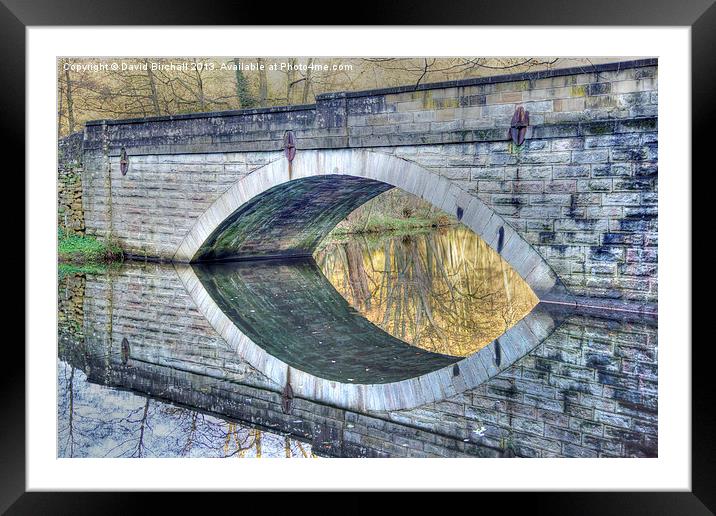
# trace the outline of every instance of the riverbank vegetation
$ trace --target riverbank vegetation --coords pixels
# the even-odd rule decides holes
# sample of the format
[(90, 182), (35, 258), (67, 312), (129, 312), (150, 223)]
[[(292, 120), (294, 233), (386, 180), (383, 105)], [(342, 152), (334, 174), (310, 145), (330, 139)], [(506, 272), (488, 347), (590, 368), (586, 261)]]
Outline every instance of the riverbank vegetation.
[(435, 208), (425, 201), (413, 195), (398, 189), (393, 189), (378, 196), (352, 212), (348, 217), (338, 224), (325, 240), (335, 240), (346, 235), (365, 234), (402, 233), (421, 229), (450, 226), (458, 223), (456, 219)]
[(58, 261), (63, 264), (76, 266), (81, 265), (90, 265), (107, 264), (115, 262), (122, 261), (124, 256), (121, 247), (115, 242), (111, 240), (106, 241), (100, 240), (90, 236), (84, 235), (70, 234), (59, 228), (58, 233)]
[(108, 263), (89, 263), (79, 264), (60, 262), (58, 265), (58, 278), (61, 280), (66, 277), (81, 275), (102, 275), (110, 273), (120, 269), (123, 263), (119, 261)]

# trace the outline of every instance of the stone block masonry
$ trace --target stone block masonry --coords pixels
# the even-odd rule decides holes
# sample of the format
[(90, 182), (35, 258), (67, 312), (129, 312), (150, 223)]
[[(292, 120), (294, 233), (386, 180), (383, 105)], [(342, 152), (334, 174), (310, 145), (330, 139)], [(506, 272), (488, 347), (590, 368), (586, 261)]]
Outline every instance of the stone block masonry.
[[(478, 197), (506, 220), (546, 260), (569, 291), (578, 296), (614, 299), (639, 303), (655, 303), (657, 298), (657, 197), (656, 126), (648, 122), (640, 128), (643, 132), (621, 133), (610, 132), (584, 137), (557, 137), (546, 140), (531, 140), (519, 149), (508, 143), (479, 143), (410, 147), (402, 146), (389, 149), (394, 155), (423, 164), (426, 168), (459, 184), (462, 189)], [(623, 155), (639, 148), (643, 155), (653, 152), (652, 160), (633, 161)]]
[(85, 223), (82, 202), (82, 133), (76, 133), (59, 141), (58, 146), (58, 176), (57, 180), (58, 200), (58, 227), (68, 234), (83, 235), (85, 231)]
[(84, 307), (86, 278), (84, 274), (74, 274), (59, 278), (58, 285), (58, 329), (60, 339), (65, 339), (70, 342), (76, 341), (80, 341), (84, 339)]
[(393, 412), (388, 415), (392, 421), (414, 425), (424, 430), (437, 429), (435, 421), (439, 421), (440, 430), (473, 443), (511, 452), (520, 457), (653, 457), (658, 453), (657, 381), (657, 327), (647, 322), (619, 321), (576, 315), (569, 318), (545, 341), (510, 368), (484, 384), (457, 397), (411, 410)]
[(87, 165), (83, 179), (83, 205), (92, 223), (87, 232), (95, 236), (104, 237), (110, 233), (109, 194), (111, 187), (111, 232), (129, 254), (136, 257), (170, 259), (195, 221), (221, 193), (254, 170), (276, 158), (265, 153), (229, 153), (214, 155), (191, 154), (164, 156), (140, 155), (131, 157), (131, 172), (124, 178), (119, 173), (119, 159), (111, 158), (111, 166), (114, 173), (110, 187), (107, 182), (101, 156), (97, 158), (86, 154)]
[[(306, 149), (329, 154), (345, 148), (387, 154), (415, 163), (432, 174), (448, 179), (468, 196), (480, 199), (538, 252), (571, 294), (593, 300), (588, 303), (655, 312), (657, 299), (658, 71), (656, 60), (647, 59), (585, 68), (547, 71), (360, 92), (334, 93), (318, 96), (316, 105), (93, 122), (86, 124), (83, 145), (83, 210), (87, 233), (98, 236), (113, 235), (131, 254), (170, 261), (197, 220), (234, 184), (272, 162), (283, 159), (282, 142), (286, 130), (295, 132), (299, 158)], [(531, 112), (526, 143), (518, 148), (508, 141), (507, 133), (514, 110), (520, 105)], [(123, 177), (119, 171), (119, 152), (124, 147), (129, 155), (129, 173)]]

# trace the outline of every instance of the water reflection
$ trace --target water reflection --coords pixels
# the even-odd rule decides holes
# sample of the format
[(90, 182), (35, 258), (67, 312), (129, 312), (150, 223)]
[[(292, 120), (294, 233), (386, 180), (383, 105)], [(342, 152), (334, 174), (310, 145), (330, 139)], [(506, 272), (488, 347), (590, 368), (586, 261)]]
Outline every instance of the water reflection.
[[(658, 450), (658, 394), (657, 327), (646, 319), (569, 312), (555, 317), (559, 322), (554, 332), (501, 373), (461, 394), (406, 410), (374, 411), (328, 405), (308, 396), (294, 398), (288, 411), (282, 402), (283, 386), (271, 380), (231, 349), (206, 319), (172, 265), (128, 263), (104, 274), (70, 274), (59, 277), (58, 454), (63, 457), (180, 457), (327, 456), (350, 457), (656, 457)], [(277, 354), (288, 342), (281, 335), (295, 335), (310, 342), (313, 330), (297, 335), (302, 309), (310, 308), (302, 321), (311, 325), (334, 310), (333, 319), (387, 334), (360, 315), (322, 275), (316, 264), (270, 270), (264, 261), (252, 272), (249, 266), (209, 279), (226, 289), (228, 305), (244, 296), (233, 308), (273, 336)], [(410, 315), (419, 293), (418, 285), (434, 285), (443, 296), (425, 303), (446, 333), (455, 330), (439, 312), (443, 304), (463, 309), (461, 320), (471, 321), (471, 305), (448, 292), (480, 292), (484, 285), (496, 285), (495, 275), (484, 273), (478, 259), (469, 261), (446, 252), (462, 242), (456, 237), (446, 244), (434, 245), (429, 250), (451, 265), (425, 276), (433, 282), (416, 282), (415, 265), (393, 268), (393, 263), (410, 264), (411, 240), (355, 242), (360, 256), (380, 257), (363, 263), (368, 295), (358, 307), (380, 307), (389, 294), (373, 295), (381, 285), (403, 293), (401, 313)], [(341, 251), (325, 250), (321, 266), (336, 262), (334, 270), (344, 283), (333, 282), (352, 303), (347, 259), (339, 261), (344, 243)], [(454, 357), (422, 350), (389, 336), (396, 349), (422, 353), (422, 357)], [(343, 374), (317, 338), (315, 356), (327, 355), (323, 365)], [(469, 265), (483, 280), (465, 285), (460, 275)], [(429, 240), (443, 236), (422, 235), (412, 241), (427, 252)], [(475, 319), (474, 328), (488, 328), (489, 309)], [(297, 312), (281, 319), (286, 302)], [(388, 320), (405, 320), (406, 335), (410, 336), (410, 318), (392, 318)], [(407, 256), (386, 259), (382, 250)], [(341, 337), (348, 330), (323, 329)], [(430, 263), (418, 252), (420, 266)], [(508, 291), (514, 305), (517, 288)], [(425, 341), (426, 329), (419, 329), (420, 341)], [(379, 270), (385, 270), (390, 279), (380, 278)], [(325, 294), (312, 295), (314, 286)], [(355, 360), (370, 360), (370, 353)], [(289, 287), (291, 295), (279, 295)]]
[(325, 276), (349, 303), (371, 322), (397, 338), (431, 352), (455, 356), (469, 356), (504, 333), (533, 309), (539, 301), (524, 280), (493, 250), (471, 230), (460, 225), (446, 229), (402, 236), (390, 236), (376, 239), (354, 238), (328, 244), (316, 253), (316, 260)]
[(84, 371), (61, 360), (58, 364), (58, 457), (239, 457), (313, 457), (312, 446), (287, 436), (265, 431), (192, 409), (171, 404), (151, 397), (90, 382)]
[(409, 345), (378, 328), (350, 306), (326, 279), (311, 258), (281, 262), (275, 261), (237, 262), (193, 265), (194, 271), (208, 293), (221, 310), (245, 335), (271, 355), (300, 370), (328, 380), (369, 384), (393, 382), (415, 377), (449, 365), (457, 361), (456, 357), (429, 352)]

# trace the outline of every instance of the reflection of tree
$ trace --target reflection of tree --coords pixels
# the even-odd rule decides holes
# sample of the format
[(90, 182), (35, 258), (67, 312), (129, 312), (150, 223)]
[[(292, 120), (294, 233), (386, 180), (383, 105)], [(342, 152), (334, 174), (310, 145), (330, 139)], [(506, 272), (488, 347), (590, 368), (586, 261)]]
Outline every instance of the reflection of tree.
[[(119, 390), (105, 386), (121, 384), (125, 374), (135, 374), (128, 364), (130, 355), (129, 342), (125, 338), (120, 350), (112, 347), (114, 280), (105, 276), (101, 280), (106, 295), (85, 299), (86, 277), (82, 274), (62, 274), (58, 282), (58, 393), (58, 456), (63, 457), (178, 457), (201, 456), (218, 457), (243, 456), (252, 457), (285, 455), (285, 436), (263, 431), (184, 407), (172, 405), (143, 394)], [(96, 319), (84, 319), (84, 305), (102, 300), (103, 316)], [(289, 439), (292, 457), (313, 456), (311, 451), (293, 439)], [(187, 400), (191, 400), (191, 390), (197, 386), (187, 387)], [(225, 449), (227, 442), (233, 445)]]
[(104, 417), (97, 417), (98, 424), (103, 426), (110, 423), (119, 430), (117, 434), (123, 436), (115, 444), (107, 449), (104, 456), (109, 457), (133, 457), (140, 458), (144, 456), (152, 456), (153, 452), (151, 447), (146, 444), (153, 429), (150, 420), (150, 403), (150, 398), (146, 397), (139, 406), (129, 409), (127, 415), (122, 417), (116, 417), (122, 412), (115, 412)]
[(142, 417), (140, 421), (140, 428), (136, 454), (137, 457), (141, 458), (145, 447), (144, 441), (144, 437), (145, 429), (148, 424), (147, 417), (150, 401), (151, 400), (147, 397), (143, 412)]
[[(470, 230), (460, 226), (446, 231), (390, 238), (371, 243), (364, 239), (326, 246), (316, 257), (320, 267), (339, 292), (358, 310), (374, 323), (398, 338), (424, 349), (457, 356), (468, 355), (498, 337), (533, 308), (537, 299), (522, 278), (505, 263), (502, 258)], [(363, 264), (357, 263), (359, 256)]]
[(362, 250), (356, 242), (351, 241), (344, 245), (344, 248), (347, 264), (348, 277), (351, 288), (352, 296), (358, 306), (369, 306), (371, 293), (369, 289), (368, 280), (364, 265)]
[(88, 456), (99, 457), (249, 457), (275, 456), (314, 457), (311, 448), (288, 436), (271, 433), (190, 409), (169, 404), (153, 398), (90, 383), (82, 370), (60, 361), (58, 373), (58, 454), (62, 457)]
[(246, 429), (234, 423), (229, 422), (224, 445), (224, 454), (228, 457), (232, 456), (245, 457), (249, 451), (253, 451), (255, 457), (260, 458), (262, 455), (262, 431), (255, 429)]
[[(66, 434), (65, 445), (69, 457), (74, 457), (75, 446), (74, 423), (74, 418), (75, 414), (74, 407), (74, 382), (75, 368), (70, 366), (70, 373), (64, 384), (66, 386), (66, 397), (60, 397), (59, 404), (59, 412), (63, 413), (63, 405), (66, 406), (66, 416), (67, 414), (66, 424), (63, 426), (58, 425), (58, 437), (63, 434)], [(64, 383), (61, 380), (60, 384)], [(67, 369), (63, 371), (66, 373)]]

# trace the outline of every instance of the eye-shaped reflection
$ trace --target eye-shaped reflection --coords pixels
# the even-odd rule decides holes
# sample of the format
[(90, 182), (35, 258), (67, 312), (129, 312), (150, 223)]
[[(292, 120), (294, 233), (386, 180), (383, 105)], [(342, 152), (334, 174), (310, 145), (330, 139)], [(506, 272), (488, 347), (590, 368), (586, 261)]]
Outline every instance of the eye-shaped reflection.
[(431, 352), (410, 345), (390, 335), (374, 325), (353, 308), (333, 287), (311, 258), (286, 261), (263, 261), (199, 264), (193, 266), (195, 273), (219, 308), (242, 332), (271, 355), (298, 369), (328, 380), (359, 383), (387, 383), (421, 375), (456, 362), (460, 358)]
[(335, 288), (366, 318), (393, 336), (425, 350), (455, 356), (467, 356), (477, 351), (501, 335), (533, 309), (539, 301), (528, 285), (502, 258), (471, 230), (461, 225), (414, 235), (376, 238), (354, 237), (331, 243), (316, 253), (316, 261)]
[(310, 258), (282, 261), (258, 261), (195, 264), (193, 268), (201, 283), (222, 312), (249, 338), (271, 355), (293, 367), (324, 379), (353, 383), (388, 383), (416, 377), (452, 364), (484, 347), (529, 313), (539, 301), (527, 285), (504, 261), (470, 230), (457, 226), (449, 230), (408, 237), (392, 237), (373, 244), (364, 239), (330, 245), (316, 254), (320, 267)]

